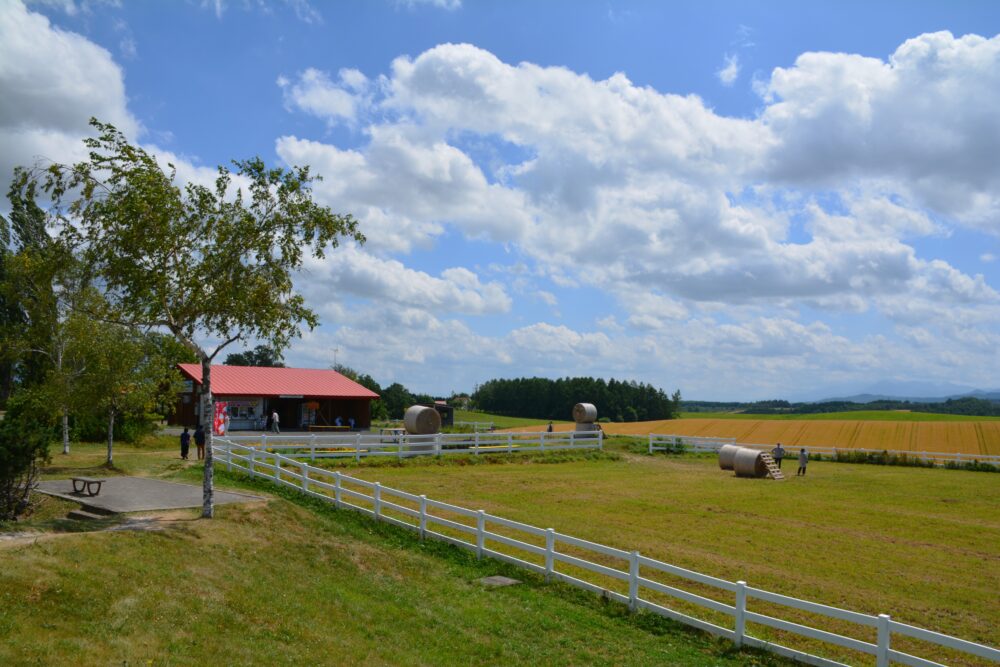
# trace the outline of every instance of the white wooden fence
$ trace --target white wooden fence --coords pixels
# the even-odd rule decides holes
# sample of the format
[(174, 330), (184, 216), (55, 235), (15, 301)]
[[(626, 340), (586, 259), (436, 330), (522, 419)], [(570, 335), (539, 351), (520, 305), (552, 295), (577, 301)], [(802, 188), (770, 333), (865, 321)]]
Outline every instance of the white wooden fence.
[[(902, 456), (927, 462), (942, 464), (949, 462), (961, 463), (975, 461), (1000, 467), (1000, 455), (973, 454), (899, 450), (870, 449), (860, 448), (839, 448), (816, 446), (804, 446), (809, 454), (821, 454), (827, 456), (856, 452)], [(724, 445), (733, 444), (743, 447), (769, 451), (775, 446), (771, 444), (753, 444), (737, 443), (735, 439), (697, 437), (677, 435), (649, 434), (648, 439), (649, 452), (668, 450), (680, 446), (693, 451), (716, 451)], [(786, 447), (786, 455), (793, 458), (802, 446)]]
[[(642, 556), (638, 551), (627, 551), (584, 540), (549, 528), (545, 529), (417, 495), (314, 466), (278, 453), (242, 445), (229, 438), (213, 439), (216, 465), (272, 481), (334, 504), (419, 533), (420, 537), (439, 539), (475, 552), (478, 557), (493, 557), (623, 603), (635, 610), (643, 609), (733, 641), (735, 645), (757, 647), (819, 667), (844, 667), (843, 663), (756, 637), (748, 632), (747, 623), (755, 623), (794, 635), (824, 642), (876, 657), (876, 667), (887, 667), (894, 662), (919, 667), (944, 667), (939, 663), (894, 649), (892, 635), (909, 637), (994, 662), (1000, 662), (1000, 650), (894, 621), (887, 615), (869, 615), (802, 600), (748, 586), (744, 581), (731, 582)], [(817, 617), (846, 621), (874, 633), (874, 643), (747, 609), (750, 600), (803, 611)], [(726, 619), (725, 626), (666, 607), (668, 599), (679, 600)], [(726, 602), (656, 580), (664, 575), (685, 581), (702, 592), (728, 597)]]
[(480, 433), (441, 433), (428, 435), (355, 433), (351, 434), (300, 434), (244, 436), (233, 435), (226, 438), (230, 442), (281, 453), (286, 457), (298, 459), (352, 458), (356, 460), (375, 456), (403, 458), (418, 456), (449, 454), (468, 454), (479, 455), (536, 451), (546, 452), (572, 450), (603, 449), (603, 432), (586, 431), (580, 432)]
[(669, 435), (649, 434), (649, 453), (656, 451), (672, 450), (680, 447), (697, 451), (716, 450), (722, 446), (736, 444), (736, 438), (727, 438)]

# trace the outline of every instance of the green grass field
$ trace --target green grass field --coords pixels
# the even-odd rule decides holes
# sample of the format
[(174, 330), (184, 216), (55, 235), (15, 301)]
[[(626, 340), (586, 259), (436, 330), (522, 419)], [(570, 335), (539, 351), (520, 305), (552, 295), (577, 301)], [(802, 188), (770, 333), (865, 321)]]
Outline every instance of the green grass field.
[(854, 411), (811, 414), (755, 414), (728, 412), (686, 412), (681, 414), (681, 419), (742, 419), (765, 420), (796, 420), (897, 421), (940, 422), (997, 421), (1000, 417), (988, 417), (897, 411), (880, 410)]
[[(454, 421), (479, 422), (493, 422), (497, 429), (515, 428), (531, 426), (544, 426), (548, 424), (549, 420), (527, 418), (509, 417), (482, 412), (474, 411), (460, 410), (456, 409), (454, 413)], [(569, 423), (568, 421), (562, 420), (555, 420), (555, 423)]]
[[(603, 604), (597, 597), (553, 584), (494, 561), (476, 561), (473, 555), (436, 542), (422, 543), (413, 535), (267, 485), (244, 482), (219, 473), (219, 484), (253, 489), (270, 497), (268, 502), (218, 508), (215, 520), (198, 520), (195, 509), (170, 512), (158, 532), (49, 532), (39, 538), (0, 541), (0, 664), (161, 664), (182, 665), (369, 664), (373, 665), (502, 664), (772, 665), (785, 663), (764, 653), (732, 651), (727, 645), (649, 615), (627, 615), (620, 606)], [(80, 472), (103, 475), (129, 473), (197, 483), (201, 468), (179, 460), (173, 451), (120, 447), (116, 453), (117, 471), (102, 470), (103, 448), (75, 445), (70, 456), (55, 455), (49, 476), (61, 477)], [(33, 520), (17, 525), (17, 530), (66, 530), (57, 517), (71, 504), (49, 500)], [(475, 580), (493, 573), (519, 577), (525, 584), (501, 589), (485, 589)]]
[[(872, 614), (889, 613), (897, 620), (996, 646), (1000, 621), (1000, 486), (996, 474), (812, 462), (806, 477), (784, 481), (738, 479), (718, 469), (714, 458), (625, 455), (619, 460), (580, 461), (554, 465), (413, 466), (353, 469), (350, 474), (400, 489), (581, 537), (712, 575), (796, 597)], [(932, 649), (930, 654), (949, 664), (974, 664), (946, 651)], [(870, 640), (874, 637), (832, 620), (825, 627)], [(751, 629), (760, 635), (791, 641), (762, 627)], [(856, 665), (858, 654), (832, 654)], [(818, 650), (817, 644), (806, 641), (801, 647)], [(902, 639), (899, 647), (914, 646)], [(790, 609), (783, 617), (796, 618)]]

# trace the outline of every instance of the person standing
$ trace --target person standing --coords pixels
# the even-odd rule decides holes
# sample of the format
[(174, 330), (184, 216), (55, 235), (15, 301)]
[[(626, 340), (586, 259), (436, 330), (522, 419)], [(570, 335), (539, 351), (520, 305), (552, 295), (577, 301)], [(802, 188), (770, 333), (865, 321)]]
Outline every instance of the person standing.
[(551, 420), (548, 424), (547, 428), (547, 432), (550, 433), (554, 432), (553, 431), (553, 423)]
[(280, 434), (279, 420), (279, 416), (276, 410), (273, 410), (271, 417), (271, 432)]
[(199, 423), (194, 433), (194, 438), (196, 446), (198, 460), (203, 460), (205, 457), (205, 445), (206, 439), (203, 425)]
[(771, 454), (779, 469), (781, 469), (782, 465), (782, 461), (785, 454), (785, 450), (779, 441), (776, 446), (772, 451)]
[(806, 472), (806, 468), (808, 461), (808, 455), (805, 448), (801, 448), (798, 457), (799, 468), (798, 469), (797, 476), (805, 476)]
[(188, 427), (184, 427), (182, 434), (180, 436), (180, 440), (181, 458), (186, 461), (188, 458), (191, 435), (189, 432)]

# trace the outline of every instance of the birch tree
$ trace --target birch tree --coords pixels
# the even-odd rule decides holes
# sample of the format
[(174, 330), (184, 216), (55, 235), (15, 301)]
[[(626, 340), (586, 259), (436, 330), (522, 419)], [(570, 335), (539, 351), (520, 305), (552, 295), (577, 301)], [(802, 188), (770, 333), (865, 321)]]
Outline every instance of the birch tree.
[(0, 280), (0, 301), (3, 305), (3, 319), (0, 323), (0, 340), (3, 344), (3, 356), (20, 377), (22, 384), (39, 388), (58, 409), (61, 419), (63, 454), (69, 454), (69, 419), (73, 406), (74, 386), (85, 371), (82, 356), (90, 335), (90, 323), (79, 307), (82, 300), (95, 298), (82, 266), (64, 247), (52, 241), (45, 229), (45, 213), (35, 203), (33, 193), (21, 193), (12, 188), (9, 198), (12, 208), (10, 223), (0, 218), (0, 237), (6, 251), (9, 244), (12, 251), (5, 252)]
[(164, 396), (177, 396), (181, 386), (180, 375), (167, 358), (161, 355), (153, 338), (121, 325), (97, 322), (92, 331), (86, 356), (87, 371), (77, 386), (78, 400), (106, 417), (106, 436), (107, 450), (106, 465), (113, 466), (114, 432), (117, 418), (131, 414), (140, 416), (154, 409)]
[(260, 158), (232, 162), (234, 169), (219, 166), (213, 187), (194, 183), (178, 184), (174, 166), (161, 167), (154, 156), (130, 142), (114, 126), (91, 119), (98, 136), (86, 140), (90, 158), (74, 165), (57, 164), (16, 172), (16, 186), (28, 192), (39, 187), (51, 201), (50, 220), (57, 238), (82, 256), (101, 283), (105, 296), (122, 324), (166, 329), (200, 358), (202, 375), (201, 419), (207, 433), (202, 517), (214, 516), (213, 488), (211, 363), (222, 350), (238, 340), (255, 340), (281, 353), (304, 326), (315, 327), (319, 319), (293, 287), (292, 276), (308, 253), (319, 259), (342, 238), (365, 242), (353, 216), (337, 214), (313, 201), (311, 185), (316, 179), (306, 167), (268, 168)]

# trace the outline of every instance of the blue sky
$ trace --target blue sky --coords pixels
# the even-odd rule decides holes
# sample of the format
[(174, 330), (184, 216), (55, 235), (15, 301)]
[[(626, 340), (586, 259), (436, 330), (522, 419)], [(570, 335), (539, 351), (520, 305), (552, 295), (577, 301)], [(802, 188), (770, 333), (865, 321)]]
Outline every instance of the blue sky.
[(308, 164), (326, 179), (315, 189), (318, 201), (360, 218), (369, 243), (335, 250), (323, 263), (310, 263), (297, 282), (324, 322), (286, 353), (293, 365), (326, 366), (336, 358), (379, 379), (434, 393), (468, 390), (491, 377), (591, 375), (641, 380), (700, 399), (815, 398), (879, 387), (999, 387), (1000, 296), (1000, 6), (993, 2), (679, 3), (639, 2), (232, 2), (140, 3), (2, 0), (0, 21), (0, 170), (36, 160), (78, 158), (91, 114), (116, 123), (142, 144), (178, 165), (181, 179), (208, 180), (213, 165), (256, 154), (275, 164)]

